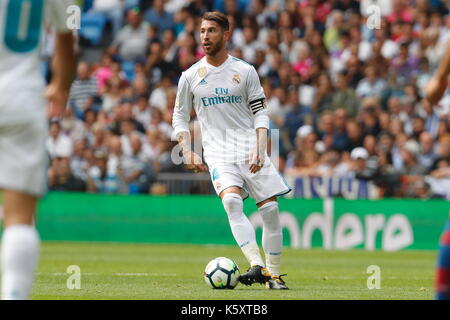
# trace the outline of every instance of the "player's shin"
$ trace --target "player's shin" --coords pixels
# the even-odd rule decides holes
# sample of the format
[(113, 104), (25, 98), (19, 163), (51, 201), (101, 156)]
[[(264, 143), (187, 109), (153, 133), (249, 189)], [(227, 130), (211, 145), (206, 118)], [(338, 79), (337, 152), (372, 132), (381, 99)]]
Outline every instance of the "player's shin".
[(1, 256), (2, 282), (2, 300), (23, 300), (29, 297), (33, 282), (39, 254), (40, 239), (34, 226), (15, 224), (7, 227), (4, 231), (2, 239)]
[(250, 264), (251, 265), (257, 265), (264, 266), (264, 265), (256, 240), (255, 229), (243, 212), (243, 201), (240, 195), (233, 193), (228, 193), (223, 196), (222, 201), (224, 208), (227, 213), (232, 233), (236, 241), (240, 247), (244, 255)]
[(275, 201), (271, 201), (258, 208), (263, 221), (263, 229), (262, 242), (266, 260), (266, 265), (271, 275), (276, 276), (280, 275), (280, 271), (282, 247), (282, 239), (283, 241), (281, 225), (279, 218), (279, 214), (278, 203)]

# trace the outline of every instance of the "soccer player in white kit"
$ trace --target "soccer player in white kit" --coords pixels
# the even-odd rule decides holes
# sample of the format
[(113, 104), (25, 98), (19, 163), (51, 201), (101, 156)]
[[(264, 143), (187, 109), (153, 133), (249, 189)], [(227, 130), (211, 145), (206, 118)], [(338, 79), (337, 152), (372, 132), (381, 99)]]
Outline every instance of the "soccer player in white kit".
[[(188, 167), (195, 172), (209, 170), (214, 187), (221, 199), (229, 220), (232, 233), (234, 237), (251, 266), (247, 273), (240, 276), (239, 281), (247, 286), (256, 283), (265, 284), (268, 289), (288, 289), (280, 274), (280, 269), (282, 246), (282, 232), (280, 223), (277, 197), (291, 191), (270, 160), (266, 152), (269, 123), (264, 93), (257, 72), (253, 66), (228, 54), (226, 44), (230, 37), (229, 25), (226, 15), (219, 12), (210, 12), (203, 14), (200, 31), (200, 38), (206, 56), (183, 73), (179, 81), (173, 117), (174, 134), (181, 146), (184, 160)], [(243, 198), (249, 195), (255, 200), (263, 222), (262, 244), (265, 255), (265, 264), (262, 258), (256, 240), (254, 227), (243, 212)], [(200, 126), (206, 166), (199, 155), (192, 150), (189, 129), (190, 112), (193, 107), (195, 110)]]
[(46, 22), (50, 23), (57, 31), (52, 80), (45, 93), (48, 99), (51, 116), (61, 114), (66, 103), (74, 73), (75, 56), (73, 32), (67, 29), (66, 22), (68, 18), (67, 9), (74, 1), (64, 0), (1, 0), (0, 5), (0, 187), (3, 191), (3, 221), (4, 227), (1, 247), (2, 299), (27, 299), (30, 293), (38, 260), (40, 241), (34, 223), (37, 199), (46, 192), (46, 164), (45, 141), (47, 134), (47, 115), (44, 94), (45, 85), (43, 77), (40, 73), (40, 60), (39, 56), (40, 44)]

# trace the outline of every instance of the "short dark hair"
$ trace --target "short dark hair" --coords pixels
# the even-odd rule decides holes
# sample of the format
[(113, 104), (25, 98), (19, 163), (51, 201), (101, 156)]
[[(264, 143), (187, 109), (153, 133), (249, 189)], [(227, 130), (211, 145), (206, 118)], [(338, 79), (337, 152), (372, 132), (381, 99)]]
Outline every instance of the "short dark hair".
[(207, 12), (202, 16), (202, 20), (214, 21), (225, 31), (229, 31), (229, 24), (228, 17), (223, 13), (216, 11), (212, 12)]

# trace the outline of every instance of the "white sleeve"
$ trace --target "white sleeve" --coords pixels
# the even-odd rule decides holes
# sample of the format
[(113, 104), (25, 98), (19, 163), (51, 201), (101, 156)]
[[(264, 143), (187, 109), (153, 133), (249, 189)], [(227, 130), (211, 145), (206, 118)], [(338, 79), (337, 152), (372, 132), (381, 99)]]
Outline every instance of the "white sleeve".
[(247, 103), (254, 116), (254, 128), (265, 128), (269, 129), (269, 122), (268, 111), (264, 92), (262, 87), (260, 83), (259, 77), (254, 67), (252, 66), (247, 77), (246, 82), (247, 87), (248, 99)]
[[(67, 22), (71, 17), (76, 14), (81, 13), (81, 9), (74, 4), (74, 0), (47, 0), (46, 2), (45, 21), (56, 29), (57, 33), (71, 32), (72, 30), (69, 29)], [(81, 17), (76, 18), (80, 19)]]
[(179, 133), (185, 131), (189, 132), (189, 127), (190, 113), (192, 108), (193, 96), (192, 92), (191, 92), (189, 83), (186, 78), (186, 74), (183, 72), (179, 80), (178, 88), (174, 110), (173, 116), (172, 123), (174, 130), (172, 137), (176, 137)]

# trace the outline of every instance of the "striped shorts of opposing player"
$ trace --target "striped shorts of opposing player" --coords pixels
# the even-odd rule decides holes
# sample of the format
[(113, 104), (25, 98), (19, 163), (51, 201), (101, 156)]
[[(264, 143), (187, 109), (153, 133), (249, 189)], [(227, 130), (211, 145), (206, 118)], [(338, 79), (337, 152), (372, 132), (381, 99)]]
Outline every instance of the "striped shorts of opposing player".
[(436, 275), (436, 300), (450, 300), (450, 219), (449, 219), (443, 234), (441, 238), (438, 260)]

